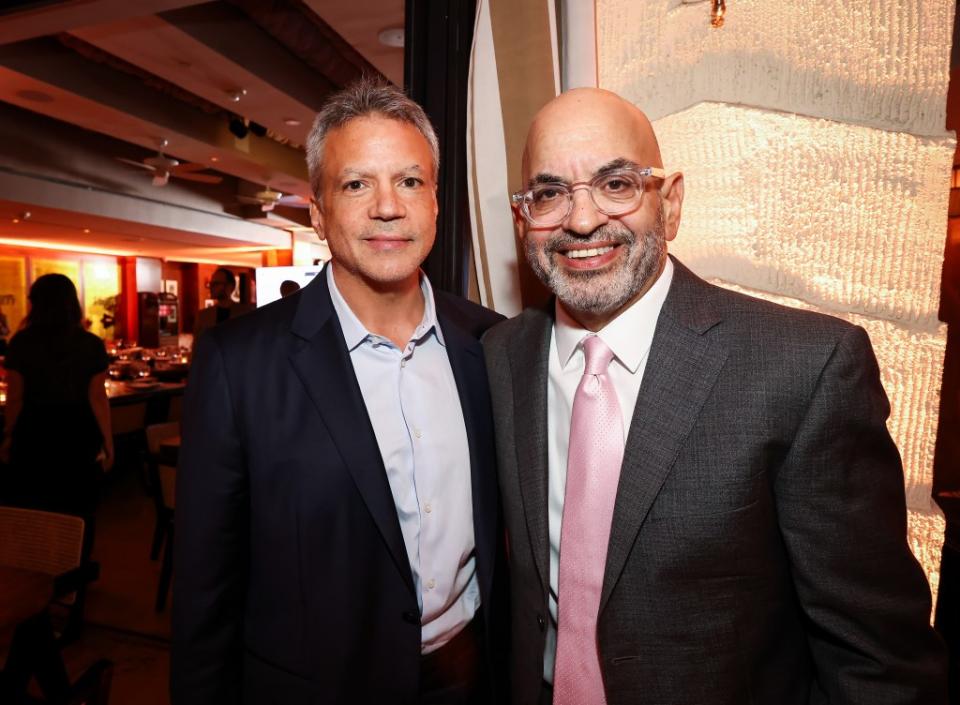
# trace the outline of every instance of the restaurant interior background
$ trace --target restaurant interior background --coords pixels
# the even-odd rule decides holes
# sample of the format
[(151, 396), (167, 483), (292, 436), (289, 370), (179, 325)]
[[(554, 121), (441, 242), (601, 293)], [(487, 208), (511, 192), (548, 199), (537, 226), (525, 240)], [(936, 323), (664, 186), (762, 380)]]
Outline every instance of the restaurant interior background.
[[(0, 308), (13, 332), (24, 315), (27, 288), (39, 274), (61, 271), (76, 282), (91, 330), (109, 340), (142, 341), (150, 295), (176, 295), (176, 334), (190, 334), (213, 270), (223, 264), (240, 275), (239, 297), (253, 301), (257, 267), (316, 263), (330, 256), (310, 230), (305, 203), (310, 194), (301, 146), (325, 95), (364, 73), (380, 73), (424, 104), (439, 129), (442, 151), (438, 243), (425, 266), (436, 286), (468, 295), (508, 315), (544, 295), (519, 262), (507, 194), (518, 187), (520, 154), (528, 120), (558, 89), (595, 84), (621, 93), (647, 110), (661, 139), (666, 168), (686, 173), (687, 193), (680, 235), (671, 250), (711, 281), (787, 304), (831, 313), (863, 325), (872, 336), (893, 410), (889, 427), (904, 456), (911, 545), (940, 598), (938, 625), (949, 639), (957, 640), (960, 542), (960, 317), (960, 179), (954, 131), (960, 123), (960, 62), (952, 0), (810, 0), (802, 4), (762, 0), (367, 0), (345, 3), (328, 0), (9, 0), (0, 5)], [(169, 609), (156, 610), (163, 560), (150, 560), (156, 507), (143, 488), (144, 430), (133, 426), (127, 439), (134, 448), (107, 484), (94, 555), (101, 573), (88, 592), (83, 634), (63, 651), (72, 674), (104, 656), (114, 662), (112, 702), (165, 703)]]

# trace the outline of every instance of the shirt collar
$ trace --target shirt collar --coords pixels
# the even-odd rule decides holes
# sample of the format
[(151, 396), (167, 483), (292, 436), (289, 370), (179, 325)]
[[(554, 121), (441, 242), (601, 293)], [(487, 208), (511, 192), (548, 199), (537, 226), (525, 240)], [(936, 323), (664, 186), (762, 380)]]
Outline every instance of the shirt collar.
[[(380, 337), (368, 331), (343, 297), (336, 285), (332, 266), (328, 264), (326, 268), (326, 276), (332, 304), (339, 320), (348, 351), (352, 351), (366, 340)], [(411, 340), (418, 341), (425, 339), (432, 331), (441, 345), (445, 346), (444, 338), (436, 317), (436, 308), (432, 288), (425, 273), (421, 270), (419, 276), (420, 286), (424, 301), (424, 311), (422, 319), (412, 335)]]
[[(617, 360), (632, 373), (636, 373), (651, 346), (656, 323), (670, 287), (674, 268), (671, 260), (667, 258), (665, 267), (654, 284), (643, 296), (606, 325), (597, 334), (609, 346)], [(555, 306), (554, 334), (561, 368), (566, 368), (583, 339), (591, 334), (572, 317), (557, 300)]]

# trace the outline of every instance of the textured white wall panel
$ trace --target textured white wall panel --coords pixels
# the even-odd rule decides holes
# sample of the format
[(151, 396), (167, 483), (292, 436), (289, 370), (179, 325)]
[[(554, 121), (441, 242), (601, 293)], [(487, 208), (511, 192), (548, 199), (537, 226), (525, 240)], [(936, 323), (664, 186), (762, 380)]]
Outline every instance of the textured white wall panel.
[(940, 512), (924, 512), (908, 509), (908, 542), (915, 556), (925, 571), (933, 598), (933, 605), (935, 609), (940, 576), (940, 562), (945, 526), (945, 519)]
[(667, 171), (680, 170), (685, 174), (686, 193), (680, 234), (672, 250), (699, 274), (801, 299), (833, 312), (852, 311), (936, 331), (950, 174), (955, 144), (954, 138), (925, 138), (807, 117), (706, 102), (655, 122)]
[(681, 4), (679, 0), (596, 0), (599, 86), (615, 91), (644, 108), (653, 119), (682, 110), (700, 101), (730, 102), (920, 134), (943, 136), (954, 0), (817, 0), (811, 1), (733, 0), (728, 3), (725, 26), (717, 31), (709, 26), (709, 3)]

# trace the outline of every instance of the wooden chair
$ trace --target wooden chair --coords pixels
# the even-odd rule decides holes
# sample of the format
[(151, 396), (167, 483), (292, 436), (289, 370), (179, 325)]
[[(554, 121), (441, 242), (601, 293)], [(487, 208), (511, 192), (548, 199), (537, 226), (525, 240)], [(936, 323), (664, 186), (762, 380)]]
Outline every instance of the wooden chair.
[(0, 543), (0, 565), (32, 571), (56, 577), (52, 604), (66, 612), (67, 620), (61, 636), (63, 641), (71, 641), (78, 635), (82, 626), (82, 613), (88, 584), (99, 577), (99, 564), (88, 560), (92, 544), (86, 520), (78, 516), (31, 509), (0, 506), (0, 536), (5, 537)]
[(156, 560), (162, 552), (163, 557), (155, 605), (156, 612), (160, 612), (164, 610), (172, 573), (176, 468), (163, 462), (160, 453), (160, 445), (163, 440), (178, 436), (180, 432), (180, 426), (178, 422), (149, 425), (146, 429), (148, 456), (147, 462), (149, 483), (154, 501), (156, 520), (150, 556), (152, 560)]
[(76, 607), (87, 584), (99, 576), (99, 565), (89, 560), (90, 543), (86, 540), (86, 522), (82, 517), (24, 508), (0, 506), (0, 566), (15, 571), (50, 576), (52, 588), (47, 607), (40, 612), (24, 619), (16, 629), (0, 687), (0, 698), (15, 698), (13, 702), (26, 697), (25, 690), (32, 674), (36, 674), (45, 694), (44, 703), (106, 705), (112, 674), (112, 664), (105, 660), (98, 661), (73, 684), (69, 683), (59, 652), (65, 640), (55, 634), (49, 613), (50, 605), (62, 605), (68, 608)]

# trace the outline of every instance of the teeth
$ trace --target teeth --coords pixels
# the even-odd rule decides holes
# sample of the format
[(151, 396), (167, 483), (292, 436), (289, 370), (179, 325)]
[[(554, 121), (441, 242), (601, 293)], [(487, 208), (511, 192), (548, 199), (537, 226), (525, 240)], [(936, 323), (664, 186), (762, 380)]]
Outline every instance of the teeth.
[(586, 249), (582, 249), (570, 250), (565, 253), (567, 257), (572, 259), (585, 258), (597, 256), (604, 254), (612, 250), (614, 246), (605, 246), (605, 247)]

